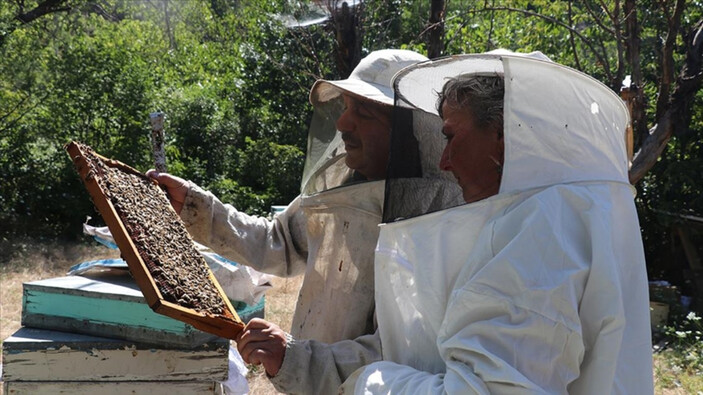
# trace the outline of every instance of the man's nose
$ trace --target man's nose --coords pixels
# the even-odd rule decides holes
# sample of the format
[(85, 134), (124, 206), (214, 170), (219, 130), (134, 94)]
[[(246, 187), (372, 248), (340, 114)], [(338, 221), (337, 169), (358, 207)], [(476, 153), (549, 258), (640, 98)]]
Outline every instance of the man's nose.
[(344, 132), (349, 132), (354, 130), (354, 125), (353, 118), (351, 112), (348, 107), (337, 120), (335, 125), (338, 130)]

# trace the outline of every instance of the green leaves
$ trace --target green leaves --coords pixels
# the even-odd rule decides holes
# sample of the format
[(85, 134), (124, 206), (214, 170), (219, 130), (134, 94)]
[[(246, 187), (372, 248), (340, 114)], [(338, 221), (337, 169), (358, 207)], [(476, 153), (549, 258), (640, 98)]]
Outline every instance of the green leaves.
[[(15, 17), (36, 7), (39, 1), (0, 1), (0, 229), (0, 233), (80, 236), (80, 224), (87, 215), (98, 217), (60, 146), (72, 139), (83, 141), (102, 153), (143, 170), (151, 168), (149, 113), (162, 110), (166, 115), (167, 158), (170, 171), (201, 184), (245, 211), (268, 214), (270, 204), (286, 204), (298, 194), (311, 107), (308, 101), (308, 90), (317, 78), (337, 79), (335, 27), (331, 22), (287, 29), (283, 15), (312, 16), (311, 4), (285, 0), (262, 1), (239, 0), (177, 1), (65, 0), (70, 10), (45, 15), (21, 25)], [(583, 70), (618, 90), (620, 74), (632, 71), (618, 59), (614, 23), (623, 23), (622, 9), (619, 18), (610, 18), (616, 2), (495, 1), (481, 2), (458, 0), (445, 3), (445, 46), (447, 54), (481, 52), (501, 47), (516, 51), (541, 50), (554, 60)], [(693, 119), (687, 132), (672, 139), (657, 165), (640, 185), (639, 208), (703, 213), (700, 173), (703, 95), (699, 92), (693, 105)], [(430, 2), (413, 0), (366, 1), (359, 14), (362, 54), (381, 48), (409, 48), (425, 54)], [(642, 37), (641, 64), (649, 119), (653, 119), (658, 86), (662, 76), (659, 61), (666, 25), (663, 2), (637, 2)], [(681, 32), (703, 17), (700, 1), (689, 2), (682, 19)], [(683, 37), (678, 38), (674, 59), (678, 66), (684, 59)], [(655, 223), (656, 217), (646, 216), (643, 223)], [(644, 235), (652, 241), (662, 233)]]

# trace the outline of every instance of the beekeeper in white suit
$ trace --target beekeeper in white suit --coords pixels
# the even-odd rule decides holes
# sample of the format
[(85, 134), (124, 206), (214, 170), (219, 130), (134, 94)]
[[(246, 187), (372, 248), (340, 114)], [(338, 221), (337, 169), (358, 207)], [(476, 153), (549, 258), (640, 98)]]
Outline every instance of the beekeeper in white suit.
[[(448, 141), (440, 166), (455, 175), (469, 204), (382, 227), (376, 255), (376, 283), (391, 285), (377, 288), (377, 314), (384, 361), (371, 364), (357, 372), (345, 385), (356, 392), (389, 393), (496, 393), (645, 394), (653, 392), (650, 330), (646, 270), (632, 188), (627, 177), (628, 164), (624, 136), (628, 113), (620, 98), (601, 83), (581, 73), (557, 64), (514, 55), (458, 56), (404, 70), (396, 79), (397, 94), (407, 103), (433, 113), (437, 107), (428, 98), (432, 89), (442, 92), (439, 109), (444, 120), (443, 132)], [(500, 120), (488, 97), (497, 91), (504, 114)]]
[[(366, 340), (366, 348), (376, 347), (382, 353), (382, 361), (372, 361), (347, 377), (350, 367), (340, 370), (343, 393), (450, 393), (651, 394), (653, 390), (647, 279), (639, 227), (627, 174), (628, 167), (624, 133), (629, 114), (618, 96), (599, 82), (579, 72), (551, 62), (513, 55), (484, 54), (459, 56), (420, 64), (401, 71), (395, 79), (397, 105), (441, 114), (447, 143), (439, 166), (455, 175), (467, 204), (410, 218), (401, 210), (418, 196), (392, 192), (396, 186), (408, 191), (406, 180), (388, 178), (385, 211), (395, 211), (400, 220), (382, 225), (376, 252), (376, 307), (378, 322), (377, 340)], [(297, 370), (302, 382), (318, 373), (310, 365)], [(389, 174), (403, 174), (393, 168), (413, 165), (394, 162), (392, 152)], [(314, 386), (289, 388), (288, 392), (316, 392)], [(333, 350), (342, 346), (353, 348), (347, 342), (327, 346)], [(441, 92), (438, 108), (436, 92)]]
[[(374, 311), (373, 255), (382, 211), (384, 178), (387, 164), (393, 94), (391, 79), (398, 70), (428, 58), (412, 51), (391, 49), (372, 52), (362, 60), (346, 80), (317, 81), (311, 89), (310, 100), (315, 109), (309, 133), (308, 149), (301, 193), (284, 211), (272, 220), (248, 215), (220, 201), (213, 195), (194, 184), (167, 174), (152, 171), (148, 174), (167, 187), (173, 204), (193, 238), (228, 259), (283, 278), (304, 274), (290, 332), (295, 339), (313, 339), (325, 342), (334, 342), (371, 333), (375, 330)], [(302, 344), (297, 348), (290, 346), (289, 353), (308, 352)]]

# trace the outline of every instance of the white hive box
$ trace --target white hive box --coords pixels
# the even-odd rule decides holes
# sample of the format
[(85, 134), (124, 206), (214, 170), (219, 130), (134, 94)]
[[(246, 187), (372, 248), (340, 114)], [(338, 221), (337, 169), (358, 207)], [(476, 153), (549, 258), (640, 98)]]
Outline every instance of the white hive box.
[(219, 381), (227, 379), (229, 342), (225, 339), (218, 339), (193, 348), (162, 348), (124, 340), (29, 328), (22, 328), (3, 342), (3, 370), (4, 390), (6, 394), (26, 393), (37, 394), (72, 393), (161, 393), (171, 395), (181, 393), (217, 393), (220, 389)]

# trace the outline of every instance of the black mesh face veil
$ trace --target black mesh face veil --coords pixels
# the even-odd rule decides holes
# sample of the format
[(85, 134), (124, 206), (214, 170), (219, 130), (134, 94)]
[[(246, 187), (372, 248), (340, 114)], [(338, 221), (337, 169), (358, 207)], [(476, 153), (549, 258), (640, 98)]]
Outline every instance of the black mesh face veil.
[(394, 84), (395, 94), (395, 102), (389, 159), (386, 181), (383, 222), (392, 222), (421, 215), (459, 205), (464, 203), (462, 191), (453, 175), (440, 169), (439, 164), (446, 141), (441, 133), (442, 121), (439, 116), (417, 109), (405, 100), (403, 95), (397, 92), (397, 80)]

